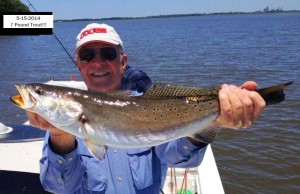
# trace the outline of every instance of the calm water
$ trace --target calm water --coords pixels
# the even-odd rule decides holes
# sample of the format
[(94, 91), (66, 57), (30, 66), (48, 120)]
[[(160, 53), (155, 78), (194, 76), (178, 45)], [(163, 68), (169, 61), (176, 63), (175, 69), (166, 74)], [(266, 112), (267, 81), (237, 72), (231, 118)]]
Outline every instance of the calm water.
[[(261, 87), (292, 80), (296, 82), (286, 90), (286, 99), (283, 103), (266, 108), (259, 120), (250, 129), (242, 130), (234, 130), (224, 129), (213, 144), (213, 149), (226, 193), (300, 193), (300, 102), (299, 97), (300, 79), (300, 14), (270, 14), (265, 15), (208, 16), (175, 18), (104, 21), (115, 27), (120, 34), (125, 44), (125, 49), (129, 56), (129, 64), (140, 68), (148, 73), (154, 80), (178, 83), (187, 85), (214, 86), (224, 83), (242, 84), (245, 80), (256, 80)], [(1, 78), (0, 91), (0, 105), (1, 109), (0, 122), (7, 123), (23, 123), (26, 119), (24, 113), (9, 102), (9, 97), (16, 93), (13, 84), (17, 83), (40, 82), (46, 81), (53, 77), (57, 80), (68, 80), (71, 74), (79, 77), (78, 71), (53, 36), (21, 36), (0, 38), (0, 74)], [(54, 30), (69, 52), (73, 53), (76, 34), (89, 22), (71, 22), (69, 23), (55, 23)]]

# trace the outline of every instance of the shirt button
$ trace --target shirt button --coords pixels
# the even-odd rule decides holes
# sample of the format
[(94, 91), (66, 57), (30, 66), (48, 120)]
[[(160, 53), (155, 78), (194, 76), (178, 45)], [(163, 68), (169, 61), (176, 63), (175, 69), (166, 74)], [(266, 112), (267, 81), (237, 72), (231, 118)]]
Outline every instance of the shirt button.
[(117, 177), (118, 182), (119, 181), (122, 181), (122, 178), (121, 177)]
[(74, 159), (71, 157), (70, 157), (66, 160), (71, 161)]
[(57, 162), (60, 164), (64, 163), (63, 162), (63, 160), (59, 159)]
[(186, 150), (188, 150), (189, 147), (186, 145), (185, 145), (182, 147)]
[(62, 178), (57, 178), (58, 183), (59, 182), (62, 182)]
[(117, 153), (117, 150), (115, 149), (112, 151), (115, 153)]

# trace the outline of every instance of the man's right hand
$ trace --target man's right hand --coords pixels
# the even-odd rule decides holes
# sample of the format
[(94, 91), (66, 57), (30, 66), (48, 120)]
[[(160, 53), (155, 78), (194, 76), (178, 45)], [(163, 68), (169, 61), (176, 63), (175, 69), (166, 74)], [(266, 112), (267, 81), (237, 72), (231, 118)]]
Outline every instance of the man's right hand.
[(38, 114), (27, 111), (26, 112), (26, 113), (28, 117), (30, 125), (31, 125), (38, 128), (42, 130), (46, 130), (50, 131), (50, 141), (48, 142), (52, 151), (58, 154), (65, 154), (70, 152), (74, 150), (76, 146), (75, 139), (75, 137), (69, 133), (66, 132), (57, 128), (40, 116)]

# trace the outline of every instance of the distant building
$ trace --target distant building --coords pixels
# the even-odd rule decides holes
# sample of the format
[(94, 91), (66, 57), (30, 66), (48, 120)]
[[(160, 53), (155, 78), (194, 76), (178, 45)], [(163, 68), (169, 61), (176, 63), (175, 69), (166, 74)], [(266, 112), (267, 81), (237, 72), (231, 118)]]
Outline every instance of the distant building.
[(276, 9), (271, 9), (267, 6), (268, 7), (264, 8), (262, 12), (269, 13), (281, 12), (284, 10), (280, 7), (279, 7)]
[(268, 6), (262, 11), (265, 12), (269, 12), (269, 7)]

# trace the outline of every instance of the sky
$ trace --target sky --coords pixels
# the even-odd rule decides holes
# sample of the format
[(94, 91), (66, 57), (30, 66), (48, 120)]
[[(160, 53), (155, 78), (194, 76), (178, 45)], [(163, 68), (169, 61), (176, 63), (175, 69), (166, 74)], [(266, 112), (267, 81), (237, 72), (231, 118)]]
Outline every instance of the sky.
[[(225, 12), (249, 12), (262, 10), (267, 6), (271, 9), (281, 8), (284, 10), (300, 10), (300, 0), (29, 0), (38, 12), (53, 12), (54, 19), (58, 20), (61, 19), (103, 18), (116, 17), (137, 17), (150, 16), (174, 14), (210, 13)], [(28, 6), (29, 4), (27, 0), (21, 0), (21, 2)], [(31, 8), (32, 11), (35, 11)]]

